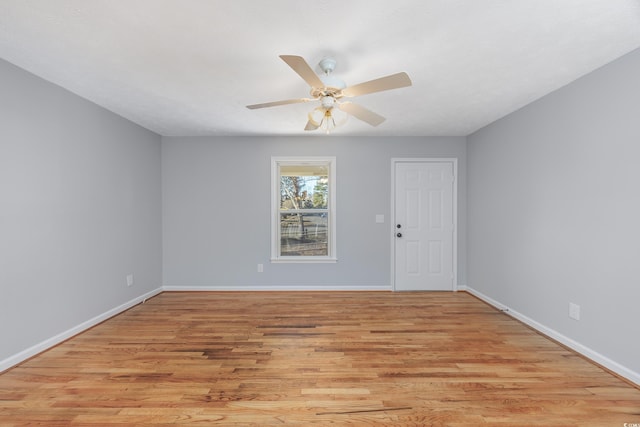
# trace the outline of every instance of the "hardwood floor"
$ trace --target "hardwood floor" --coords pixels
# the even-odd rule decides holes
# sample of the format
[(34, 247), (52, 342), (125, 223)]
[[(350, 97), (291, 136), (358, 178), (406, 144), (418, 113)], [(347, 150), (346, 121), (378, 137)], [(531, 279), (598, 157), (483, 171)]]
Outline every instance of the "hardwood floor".
[(74, 425), (112, 426), (135, 425), (282, 425), (535, 426), (619, 426), (640, 424), (640, 390), (621, 380), (466, 293), (305, 292), (215, 293), (180, 293), (166, 292), (0, 375), (0, 426), (32, 425), (53, 426)]

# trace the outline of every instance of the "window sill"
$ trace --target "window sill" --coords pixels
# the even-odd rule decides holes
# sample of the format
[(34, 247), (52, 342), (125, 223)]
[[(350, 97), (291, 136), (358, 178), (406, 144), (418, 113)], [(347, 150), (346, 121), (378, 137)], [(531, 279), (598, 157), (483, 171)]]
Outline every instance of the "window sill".
[(296, 257), (286, 258), (272, 258), (270, 263), (293, 263), (297, 264), (304, 263), (311, 263), (315, 264), (322, 263), (337, 263), (337, 258), (325, 257), (321, 258), (313, 257), (314, 258), (308, 257)]

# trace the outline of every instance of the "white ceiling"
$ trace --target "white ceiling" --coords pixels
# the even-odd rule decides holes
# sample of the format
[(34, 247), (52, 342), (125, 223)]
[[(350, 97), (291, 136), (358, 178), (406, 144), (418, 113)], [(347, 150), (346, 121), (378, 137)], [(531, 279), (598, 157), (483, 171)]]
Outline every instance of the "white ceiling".
[(333, 133), (344, 135), (466, 135), (640, 46), (640, 0), (269, 0), (0, 0), (0, 57), (162, 135), (309, 135), (303, 131), (312, 104), (297, 104), (250, 111), (245, 105), (308, 96), (308, 86), (278, 55), (301, 55), (319, 73), (318, 60), (331, 55), (339, 62), (333, 74), (352, 85), (404, 70), (411, 78), (414, 86), (357, 97), (354, 101), (388, 119), (376, 128), (353, 118)]

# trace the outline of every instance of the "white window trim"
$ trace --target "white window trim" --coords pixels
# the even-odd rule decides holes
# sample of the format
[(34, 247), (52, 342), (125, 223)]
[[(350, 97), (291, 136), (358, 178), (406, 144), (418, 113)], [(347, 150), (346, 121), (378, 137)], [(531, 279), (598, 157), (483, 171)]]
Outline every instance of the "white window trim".
[[(271, 157), (271, 263), (337, 263), (336, 242), (336, 157), (309, 156), (297, 157), (291, 156), (285, 157)], [(329, 213), (328, 224), (329, 231), (328, 238), (328, 256), (280, 256), (280, 165), (300, 165), (308, 164), (312, 165), (316, 164), (329, 165), (329, 189), (328, 212)]]

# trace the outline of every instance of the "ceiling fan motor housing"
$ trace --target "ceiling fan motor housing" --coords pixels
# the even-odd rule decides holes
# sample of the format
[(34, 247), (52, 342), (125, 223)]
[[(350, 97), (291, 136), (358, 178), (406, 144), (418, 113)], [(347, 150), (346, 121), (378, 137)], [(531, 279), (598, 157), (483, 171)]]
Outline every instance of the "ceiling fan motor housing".
[(345, 82), (338, 78), (331, 75), (326, 75), (322, 76), (318, 76), (323, 83), (325, 87), (325, 88), (330, 89), (342, 90), (342, 89), (346, 88), (346, 86)]

